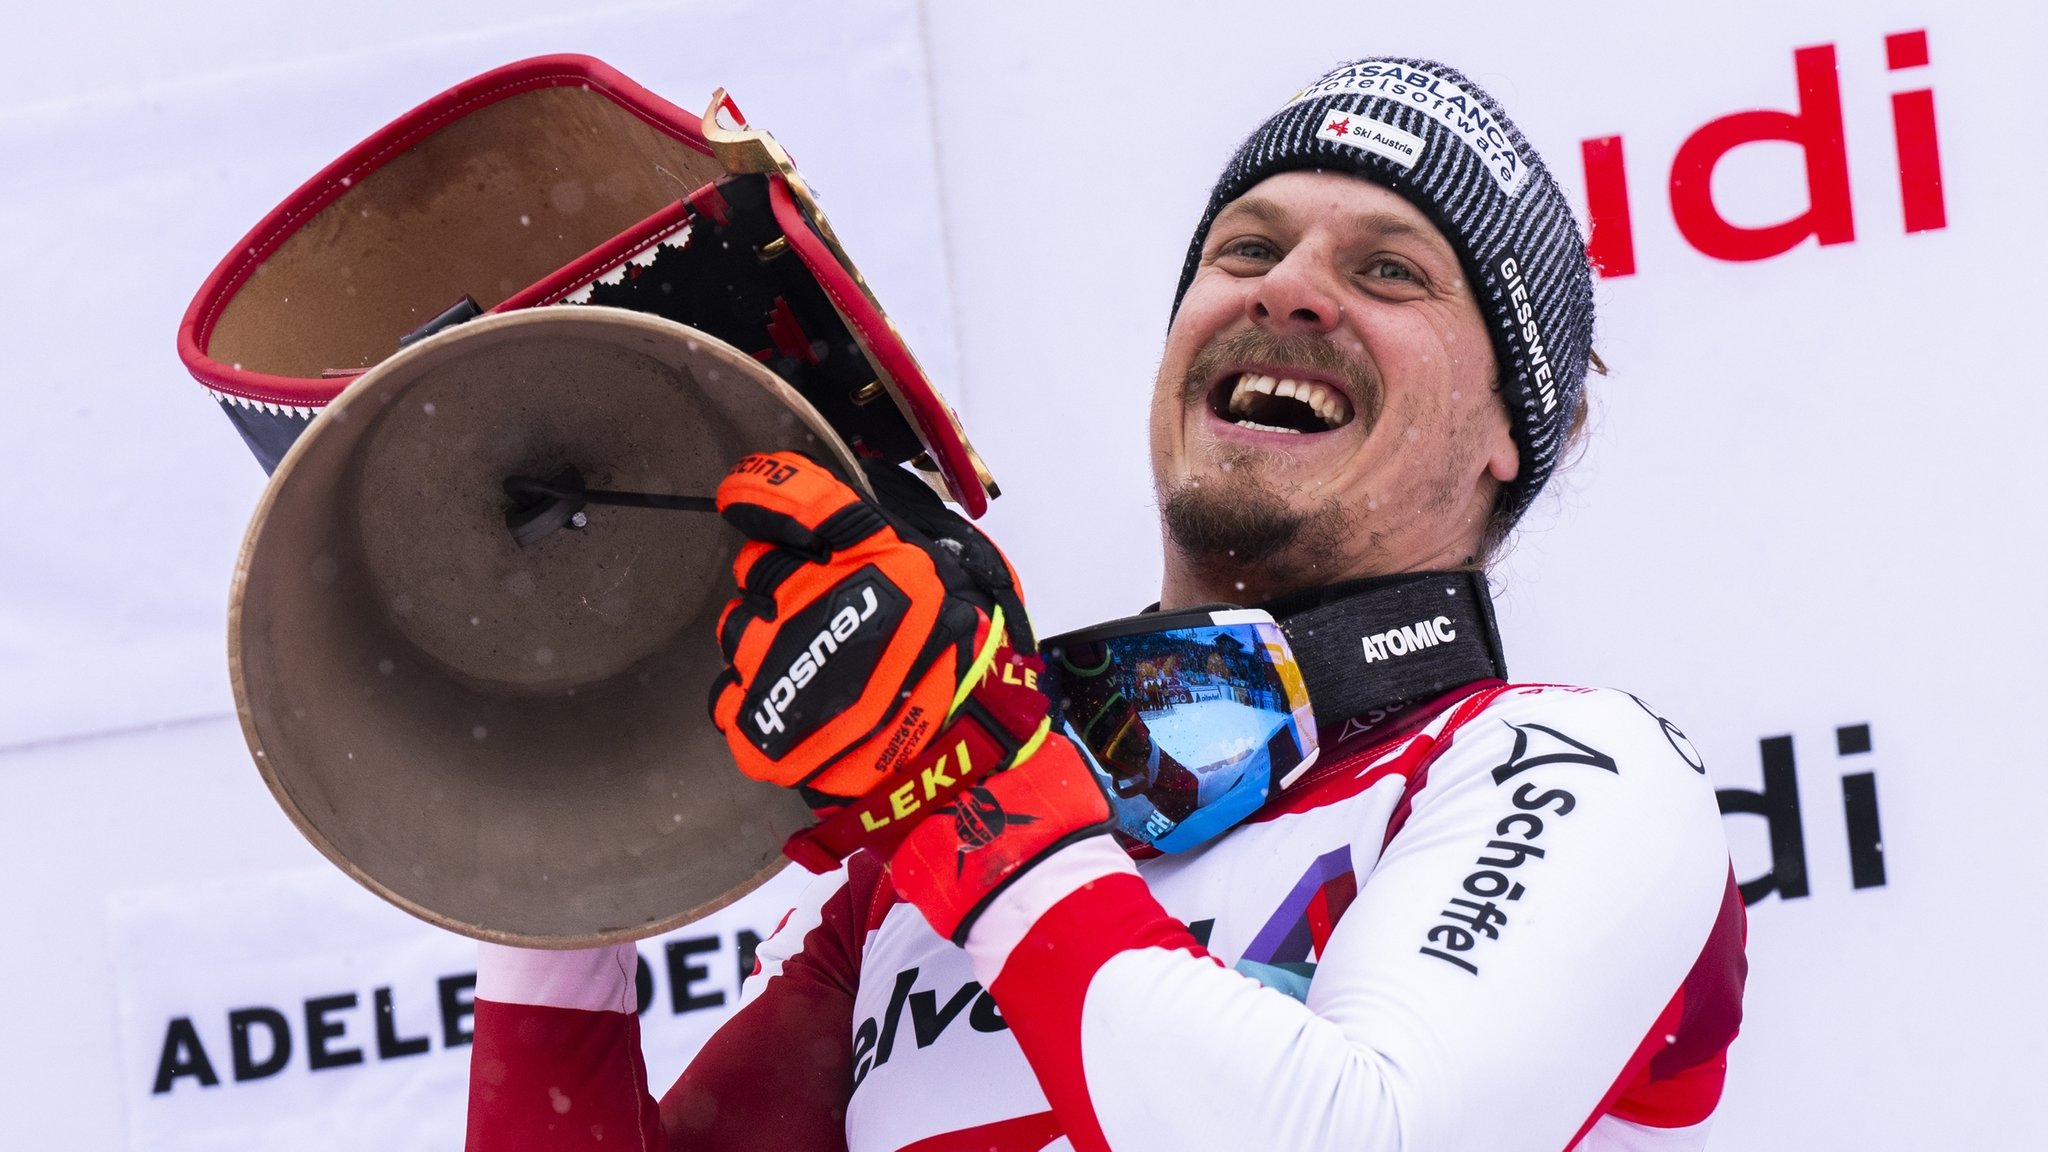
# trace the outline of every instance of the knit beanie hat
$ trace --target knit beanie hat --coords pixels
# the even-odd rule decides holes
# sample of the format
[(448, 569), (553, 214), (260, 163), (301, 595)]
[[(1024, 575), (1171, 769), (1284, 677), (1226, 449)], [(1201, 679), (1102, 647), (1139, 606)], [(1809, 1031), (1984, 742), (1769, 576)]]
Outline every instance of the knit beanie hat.
[(1489, 95), (1448, 65), (1417, 59), (1369, 59), (1337, 67), (1297, 95), (1241, 144), (1217, 183), (1191, 243), (1174, 301), (1174, 311), (1195, 275), (1208, 230), (1221, 209), (1271, 175), (1300, 169), (1344, 170), (1388, 187), (1423, 211), (1454, 246), (1491, 332), (1520, 465), (1518, 477), (1501, 491), (1502, 508), (1517, 518), (1550, 476), (1562, 451), (1588, 363), (1594, 317), (1590, 268), (1584, 240), (1567, 201), (1530, 144)]

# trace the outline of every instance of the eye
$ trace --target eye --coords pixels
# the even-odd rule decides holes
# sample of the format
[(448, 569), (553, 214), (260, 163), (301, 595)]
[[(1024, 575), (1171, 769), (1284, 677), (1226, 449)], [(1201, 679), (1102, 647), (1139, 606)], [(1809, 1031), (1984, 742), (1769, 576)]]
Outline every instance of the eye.
[(1362, 290), (1375, 296), (1392, 301), (1405, 301), (1423, 298), (1432, 292), (1432, 282), (1416, 264), (1402, 257), (1393, 255), (1374, 255), (1364, 261), (1355, 275)]
[(1420, 277), (1412, 267), (1400, 261), (1390, 258), (1377, 258), (1367, 263), (1364, 273), (1366, 278), (1374, 280), (1389, 280), (1413, 282), (1419, 282)]
[(1278, 247), (1270, 241), (1254, 236), (1242, 236), (1227, 240), (1215, 249), (1212, 261), (1237, 274), (1254, 274), (1279, 261), (1282, 255)]

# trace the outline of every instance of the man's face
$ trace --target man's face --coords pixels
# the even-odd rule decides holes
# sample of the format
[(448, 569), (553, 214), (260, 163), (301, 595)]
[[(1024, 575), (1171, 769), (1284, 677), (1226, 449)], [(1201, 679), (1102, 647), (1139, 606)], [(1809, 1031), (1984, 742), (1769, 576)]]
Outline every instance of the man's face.
[(1382, 186), (1348, 174), (1302, 171), (1271, 176), (1223, 209), (1208, 232), (1197, 271), (1169, 332), (1150, 414), (1154, 474), (1170, 549), (1213, 588), (1219, 579), (1239, 580), (1237, 602), (1366, 575), (1464, 563), (1478, 545), (1499, 484), (1514, 479), (1519, 461), (1495, 385), (1496, 365), (1485, 322), (1452, 246), (1419, 209)]

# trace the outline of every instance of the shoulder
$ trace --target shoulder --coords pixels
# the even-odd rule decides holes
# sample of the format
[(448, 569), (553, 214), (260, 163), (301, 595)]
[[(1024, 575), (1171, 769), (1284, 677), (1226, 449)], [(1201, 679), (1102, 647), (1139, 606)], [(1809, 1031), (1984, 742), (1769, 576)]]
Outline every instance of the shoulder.
[[(1332, 806), (1362, 795), (1395, 777), (1400, 798), (1388, 830), (1389, 837), (1407, 820), (1413, 795), (1428, 787), (1438, 797), (1455, 778), (1489, 776), (1511, 760), (1521, 770), (1540, 765), (1573, 763), (1608, 764), (1617, 769), (1621, 761), (1680, 764), (1696, 778), (1690, 786), (1682, 779), (1666, 786), (1699, 793), (1706, 780), (1700, 757), (1678, 726), (1630, 693), (1613, 689), (1493, 681), (1471, 686), (1419, 707), (1392, 725), (1396, 733), (1351, 739), (1338, 735), (1335, 750), (1325, 746), (1323, 762), (1305, 781), (1262, 809), (1254, 823)], [(1520, 772), (1501, 772), (1502, 782)]]
[(1441, 816), (1483, 822), (1490, 829), (1513, 812), (1548, 812), (1553, 823), (1606, 845), (1615, 855), (1640, 860), (1686, 860), (1716, 882), (1726, 867), (1726, 846), (1714, 790), (1699, 753), (1677, 724), (1634, 695), (1620, 690), (1556, 685), (1506, 685), (1468, 699), (1435, 724), (1435, 744), (1413, 801), (1416, 818), (1437, 807)]
[(1465, 700), (1434, 722), (1439, 745), (1447, 750), (1462, 745), (1468, 754), (1483, 749), (1501, 756), (1487, 771), (1500, 782), (1546, 765), (1577, 765), (1619, 776), (1624, 763), (1641, 767), (1643, 773), (1672, 771), (1677, 784), (1706, 785), (1705, 762), (1679, 725), (1636, 695), (1616, 689), (1544, 684), (1510, 684), (1487, 690)]

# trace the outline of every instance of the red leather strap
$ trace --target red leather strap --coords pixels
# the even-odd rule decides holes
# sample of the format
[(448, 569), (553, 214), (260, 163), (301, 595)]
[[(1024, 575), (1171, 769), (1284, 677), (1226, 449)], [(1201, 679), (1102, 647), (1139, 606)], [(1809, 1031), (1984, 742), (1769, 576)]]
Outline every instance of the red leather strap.
[(192, 375), (210, 390), (264, 404), (318, 409), (329, 402), (354, 379), (352, 374), (328, 378), (298, 378), (249, 369), (215, 359), (210, 351), (215, 326), (227, 305), (265, 261), (332, 202), (406, 150), (483, 107), (538, 88), (574, 86), (597, 91), (658, 132), (708, 156), (710, 151), (699, 130), (700, 118), (666, 101), (597, 59), (574, 53), (527, 58), (476, 76), (440, 93), (394, 120), (323, 168), (256, 224), (211, 272), (186, 310), (178, 331), (178, 355)]
[(769, 176), (770, 202), (777, 222), (793, 249), (852, 330), (856, 331), (893, 387), (954, 498), (969, 518), (979, 518), (987, 509), (987, 498), (965, 444), (944, 404), (890, 322), (812, 228), (780, 173)]

